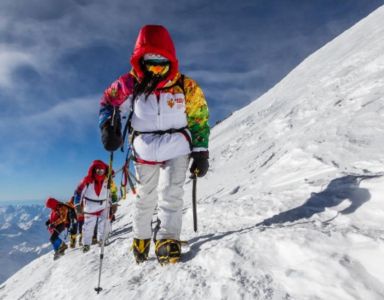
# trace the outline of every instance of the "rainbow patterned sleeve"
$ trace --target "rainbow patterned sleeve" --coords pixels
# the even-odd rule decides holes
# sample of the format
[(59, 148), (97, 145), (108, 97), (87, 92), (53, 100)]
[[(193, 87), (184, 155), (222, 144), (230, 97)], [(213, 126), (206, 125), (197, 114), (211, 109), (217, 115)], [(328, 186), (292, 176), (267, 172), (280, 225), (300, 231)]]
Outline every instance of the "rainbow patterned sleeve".
[(208, 149), (208, 144), (210, 131), (210, 127), (208, 122), (209, 118), (209, 114), (208, 107), (205, 97), (201, 89), (195, 81), (185, 76), (184, 81), (184, 89), (186, 101), (186, 110), (188, 125), (188, 127), (192, 135), (192, 145), (194, 151), (198, 150), (199, 151)]
[(114, 107), (119, 107), (128, 97), (133, 91), (134, 80), (132, 75), (128, 73), (124, 75), (119, 78), (114, 82), (105, 90), (103, 94), (100, 102), (99, 119), (99, 125), (101, 129), (107, 120), (111, 118)]

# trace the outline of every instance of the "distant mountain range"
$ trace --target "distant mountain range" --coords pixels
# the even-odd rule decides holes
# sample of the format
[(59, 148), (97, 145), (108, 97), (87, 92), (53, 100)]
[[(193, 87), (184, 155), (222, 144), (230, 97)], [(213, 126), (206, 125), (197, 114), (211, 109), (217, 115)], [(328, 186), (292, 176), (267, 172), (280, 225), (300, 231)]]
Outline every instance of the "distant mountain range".
[(0, 206), (0, 266), (0, 283), (4, 281), (21, 268), (39, 256), (46, 253), (51, 250), (48, 239), (49, 235), (45, 228), (45, 222), (48, 217), (49, 211), (42, 205), (5, 205)]

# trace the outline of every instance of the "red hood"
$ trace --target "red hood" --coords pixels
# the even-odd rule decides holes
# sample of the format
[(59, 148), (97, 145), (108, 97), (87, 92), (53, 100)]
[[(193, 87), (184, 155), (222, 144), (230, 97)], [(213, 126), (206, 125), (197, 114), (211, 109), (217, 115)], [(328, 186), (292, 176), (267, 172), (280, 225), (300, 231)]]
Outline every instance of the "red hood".
[(46, 202), (46, 207), (54, 210), (56, 209), (59, 203), (59, 201), (54, 198), (48, 198)]
[(88, 170), (87, 179), (91, 182), (96, 179), (94, 171), (97, 168), (101, 168), (106, 170), (104, 177), (107, 177), (108, 175), (108, 171), (109, 167), (107, 164), (100, 160), (94, 160)]
[(148, 53), (152, 53), (159, 54), (167, 58), (171, 63), (170, 71), (168, 76), (162, 81), (165, 83), (169, 80), (171, 80), (177, 75), (178, 71), (178, 62), (175, 49), (174, 44), (170, 35), (166, 28), (160, 25), (146, 25), (140, 30), (131, 59), (131, 64), (135, 72), (139, 78), (140, 81), (144, 76), (143, 70), (141, 68), (140, 61), (144, 54)]

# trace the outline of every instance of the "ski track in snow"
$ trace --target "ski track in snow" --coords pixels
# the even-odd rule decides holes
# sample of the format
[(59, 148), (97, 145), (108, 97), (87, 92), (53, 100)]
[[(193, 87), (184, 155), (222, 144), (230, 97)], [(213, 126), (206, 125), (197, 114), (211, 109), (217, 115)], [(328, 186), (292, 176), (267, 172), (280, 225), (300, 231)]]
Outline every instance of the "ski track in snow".
[(212, 129), (211, 156), (211, 167), (206, 177), (198, 180), (198, 235), (193, 232), (191, 202), (191, 181), (187, 180), (186, 189), (182, 239), (189, 240), (189, 246), (183, 248), (182, 261), (176, 265), (160, 266), (156, 260), (152, 243), (149, 261), (139, 265), (135, 264), (130, 249), (132, 237), (132, 204), (130, 198), (121, 202), (113, 232), (105, 252), (100, 296), (93, 290), (97, 283), (99, 248), (94, 246), (86, 255), (78, 250), (72, 250), (59, 260), (54, 262), (50, 253), (32, 262), (0, 286), (0, 299), (232, 299), (300, 300), (305, 299), (354, 299), (375, 300), (384, 299), (384, 230), (382, 224), (384, 209), (382, 198), (384, 191), (384, 105), (382, 97), (384, 90), (384, 6), (309, 57), (278, 84), (263, 96)]

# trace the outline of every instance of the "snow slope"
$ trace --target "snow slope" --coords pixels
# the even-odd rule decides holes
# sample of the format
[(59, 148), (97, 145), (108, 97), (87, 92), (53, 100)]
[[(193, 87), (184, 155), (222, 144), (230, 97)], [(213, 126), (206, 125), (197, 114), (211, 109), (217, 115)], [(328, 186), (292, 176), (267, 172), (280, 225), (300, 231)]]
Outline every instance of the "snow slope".
[(47, 241), (49, 236), (45, 229), (45, 221), (48, 215), (48, 211), (41, 205), (9, 205), (0, 207), (0, 283), (4, 282), (5, 280), (21, 268), (39, 256), (49, 251), (50, 247)]
[(180, 264), (162, 267), (158, 264), (151, 249), (149, 262), (136, 266), (130, 252), (132, 210), (130, 198), (122, 202), (110, 245), (106, 249), (102, 281), (103, 292), (97, 296), (93, 289), (97, 284), (98, 250), (96, 246), (86, 255), (75, 249), (58, 261), (52, 262), (52, 254), (45, 255), (31, 263), (0, 286), (0, 299), (287, 299), (384, 299), (384, 231), (382, 227), (384, 216), (384, 153), (384, 6), (309, 57), (270, 91), (214, 128), (211, 141), (211, 169), (206, 177), (198, 181), (198, 203), (199, 233), (193, 233), (192, 218), (190, 203), (191, 183), (186, 184), (183, 238), (190, 241)]

